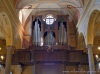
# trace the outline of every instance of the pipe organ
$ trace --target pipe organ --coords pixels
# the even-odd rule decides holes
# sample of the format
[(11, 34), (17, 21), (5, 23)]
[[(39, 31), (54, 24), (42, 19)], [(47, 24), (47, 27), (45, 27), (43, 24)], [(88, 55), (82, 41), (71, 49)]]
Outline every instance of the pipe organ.
[(66, 27), (66, 23), (62, 22), (60, 22), (59, 25), (58, 29), (59, 33), (58, 31), (59, 37), (59, 44), (64, 45), (68, 44), (67, 43), (67, 34)]
[(35, 45), (40, 46), (41, 44), (40, 45), (41, 41), (41, 24), (39, 20), (40, 19), (35, 19), (35, 20), (32, 25), (33, 26), (32, 29), (32, 44)]
[(47, 45), (54, 45), (55, 43), (55, 36), (52, 34), (56, 34), (54, 32), (50, 31), (48, 31), (46, 36), (44, 38), (44, 44)]
[(31, 40), (33, 46), (34, 45), (38, 46), (45, 45), (43, 46), (48, 45), (53, 46), (56, 45), (67, 45), (67, 37), (68, 39), (67, 34), (68, 36), (67, 31), (67, 27), (65, 19), (63, 22), (62, 22), (57, 19), (58, 20), (54, 21), (54, 23), (50, 25), (46, 24), (46, 21), (42, 21), (44, 20), (40, 17), (37, 18), (32, 21), (33, 22), (32, 25), (32, 32), (31, 30), (32, 34), (31, 32), (32, 37), (31, 35), (32, 39), (31, 37), (32, 42)]

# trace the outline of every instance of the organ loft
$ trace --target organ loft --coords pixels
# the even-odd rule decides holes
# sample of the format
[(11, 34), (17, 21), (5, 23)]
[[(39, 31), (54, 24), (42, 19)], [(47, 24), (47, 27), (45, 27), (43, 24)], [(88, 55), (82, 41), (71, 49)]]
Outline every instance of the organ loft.
[(0, 74), (100, 74), (100, 0), (0, 0)]

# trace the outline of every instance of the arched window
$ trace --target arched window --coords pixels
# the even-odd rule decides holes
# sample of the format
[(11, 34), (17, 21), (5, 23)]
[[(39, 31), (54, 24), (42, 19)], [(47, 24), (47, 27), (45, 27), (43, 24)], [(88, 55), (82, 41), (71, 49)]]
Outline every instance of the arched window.
[(50, 15), (47, 15), (45, 19), (43, 19), (46, 23), (48, 25), (52, 25), (56, 19), (54, 18), (52, 14), (48, 14)]

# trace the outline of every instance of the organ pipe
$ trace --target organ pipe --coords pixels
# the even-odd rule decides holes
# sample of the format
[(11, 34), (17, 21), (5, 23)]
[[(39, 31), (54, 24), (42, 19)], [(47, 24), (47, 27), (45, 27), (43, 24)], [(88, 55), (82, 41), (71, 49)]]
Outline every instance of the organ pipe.
[(41, 32), (39, 26), (38, 20), (37, 18), (34, 25), (33, 34), (33, 40), (32, 40), (34, 45), (40, 45), (41, 43)]
[(67, 34), (66, 29), (63, 23), (64, 22), (61, 22), (59, 28), (58, 32), (59, 30), (59, 43), (62, 45), (67, 43)]

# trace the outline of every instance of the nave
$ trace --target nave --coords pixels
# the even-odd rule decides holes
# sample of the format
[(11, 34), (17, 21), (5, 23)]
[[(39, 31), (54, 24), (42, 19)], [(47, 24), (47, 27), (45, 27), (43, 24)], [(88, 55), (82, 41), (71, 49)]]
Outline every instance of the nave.
[(0, 74), (100, 74), (100, 0), (49, 0), (0, 0)]

